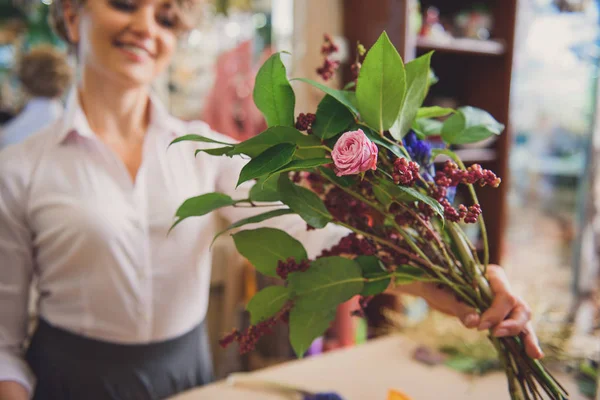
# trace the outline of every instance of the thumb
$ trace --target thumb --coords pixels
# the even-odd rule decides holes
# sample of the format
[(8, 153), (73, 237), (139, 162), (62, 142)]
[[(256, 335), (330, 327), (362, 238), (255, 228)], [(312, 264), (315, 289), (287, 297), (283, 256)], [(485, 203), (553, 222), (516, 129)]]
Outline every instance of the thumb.
[(476, 310), (464, 304), (460, 303), (457, 306), (456, 314), (466, 328), (474, 328), (479, 326), (480, 321), (480, 317)]

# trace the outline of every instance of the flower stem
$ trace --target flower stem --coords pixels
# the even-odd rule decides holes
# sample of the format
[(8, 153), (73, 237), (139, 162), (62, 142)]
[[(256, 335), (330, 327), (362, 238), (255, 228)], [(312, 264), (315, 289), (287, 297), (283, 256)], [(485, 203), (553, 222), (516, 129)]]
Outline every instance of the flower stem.
[[(489, 263), (489, 247), (487, 231), (482, 213), (478, 218), (478, 222), (480, 227), (484, 249), (484, 258), (483, 262), (484, 274), (487, 272), (487, 268)], [(471, 195), (472, 199), (475, 204), (480, 204), (474, 187), (472, 184), (468, 184), (469, 191)], [(455, 154), (453, 152), (454, 156), (454, 160), (457, 164), (462, 170), (467, 170), (462, 160)]]

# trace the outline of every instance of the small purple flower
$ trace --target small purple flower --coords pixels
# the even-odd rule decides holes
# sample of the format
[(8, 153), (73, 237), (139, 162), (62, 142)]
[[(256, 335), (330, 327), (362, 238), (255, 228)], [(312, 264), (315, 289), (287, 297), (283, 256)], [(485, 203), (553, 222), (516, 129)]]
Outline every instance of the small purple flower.
[(451, 204), (452, 202), (453, 204), (456, 193), (456, 186), (452, 186), (447, 188), (447, 192), (446, 197)]
[(431, 164), (432, 148), (431, 144), (427, 141), (425, 141), (418, 139), (414, 131), (411, 130), (403, 139), (403, 143), (409, 154), (412, 160), (418, 163), (423, 169), (427, 170)]

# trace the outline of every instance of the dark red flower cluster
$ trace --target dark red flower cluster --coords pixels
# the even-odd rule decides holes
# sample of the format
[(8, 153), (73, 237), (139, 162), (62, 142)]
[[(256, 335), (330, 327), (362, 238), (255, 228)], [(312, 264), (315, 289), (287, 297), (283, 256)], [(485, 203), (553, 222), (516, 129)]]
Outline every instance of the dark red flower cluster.
[(366, 255), (368, 256), (377, 254), (377, 247), (365, 238), (359, 238), (355, 233), (351, 233), (340, 240), (339, 243), (328, 250), (324, 250), (317, 258), (334, 256), (347, 255), (349, 254), (354, 255)]
[(468, 209), (467, 215), (465, 216), (464, 221), (466, 223), (476, 223), (478, 219), (482, 212), (481, 206), (479, 204), (475, 204), (471, 206)]
[(477, 184), (482, 187), (487, 185), (495, 188), (500, 185), (501, 181), (491, 170), (483, 169), (480, 165), (475, 164), (468, 168), (466, 171), (459, 169), (458, 165), (451, 161), (447, 161), (444, 166), (443, 170), (436, 172), (435, 181), (437, 185), (445, 187), (456, 186), (461, 183), (466, 184)]
[(321, 48), (321, 52), (324, 56), (328, 56), (339, 51), (339, 50), (338, 46), (334, 43), (332, 38), (329, 34), (325, 33), (324, 36), (324, 42)]
[(331, 79), (339, 67), (340, 62), (336, 60), (332, 60), (329, 58), (325, 58), (322, 66), (316, 69), (317, 74), (321, 76), (321, 77), (325, 82)]
[(444, 216), (446, 220), (453, 222), (458, 222), (466, 217), (467, 212), (467, 208), (461, 204), (458, 209), (458, 210), (454, 208), (448, 200), (445, 198), (440, 201), (440, 203), (444, 209)]
[(373, 224), (373, 217), (371, 214), (372, 210), (365, 204), (351, 196), (341, 189), (337, 187), (334, 187), (325, 194), (324, 203), (328, 210), (337, 221), (341, 221), (347, 223), (352, 226), (359, 229), (369, 229)]
[(359, 62), (357, 61), (351, 65), (351, 72), (352, 80), (356, 82), (358, 78), (362, 64)]
[(331, 55), (339, 50), (337, 45), (333, 41), (330, 35), (326, 34), (324, 36), (324, 44), (322, 45), (321, 52), (325, 57), (323, 65), (317, 69), (317, 74), (320, 75), (323, 80), (327, 81), (332, 78), (334, 74), (339, 67), (340, 66), (340, 62), (336, 60), (332, 60), (330, 57)]
[(419, 165), (413, 161), (409, 161), (405, 158), (399, 158), (394, 161), (394, 171), (392, 175), (395, 185), (412, 186), (416, 182), (419, 176)]
[(430, 183), (429, 190), (431, 197), (440, 202), (447, 197), (448, 189), (446, 188), (448, 187), (431, 184)]
[(454, 222), (459, 222), (463, 219), (465, 223), (477, 223), (478, 218), (482, 211), (480, 205), (476, 204), (467, 208), (464, 204), (459, 205), (458, 209), (454, 208), (447, 199), (443, 198), (440, 202), (444, 209), (444, 217), (448, 220)]
[(298, 263), (292, 256), (284, 262), (280, 260), (276, 269), (276, 272), (278, 276), (285, 280), (290, 273), (300, 271), (305, 272), (310, 266), (310, 261), (305, 259)]
[(255, 348), (256, 344), (261, 337), (273, 333), (273, 327), (280, 321), (287, 322), (289, 319), (289, 311), (291, 308), (292, 304), (288, 303), (274, 316), (262, 321), (255, 325), (252, 325), (243, 332), (235, 329), (219, 341), (221, 347), (225, 348), (235, 341), (239, 343), (239, 352), (243, 354), (251, 351)]
[(316, 119), (316, 115), (311, 113), (300, 113), (297, 118), (295, 126), (295, 128), (301, 131), (306, 131), (310, 134), (312, 134), (312, 125), (315, 121)]
[(326, 181), (325, 180), (321, 175), (314, 173), (309, 173), (306, 178), (309, 184), (311, 189), (316, 193), (320, 195), (324, 194), (325, 192), (325, 185)]

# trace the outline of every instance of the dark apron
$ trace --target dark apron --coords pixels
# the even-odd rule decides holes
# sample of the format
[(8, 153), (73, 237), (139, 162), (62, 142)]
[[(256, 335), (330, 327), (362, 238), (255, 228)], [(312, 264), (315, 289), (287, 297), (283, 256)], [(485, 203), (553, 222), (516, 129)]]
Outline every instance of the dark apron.
[(33, 400), (129, 400), (164, 399), (186, 390), (209, 383), (214, 379), (210, 349), (205, 325), (203, 322), (191, 331), (177, 338), (155, 343), (135, 345), (118, 344), (87, 338), (51, 325), (41, 319), (25, 356), (37, 379)]

